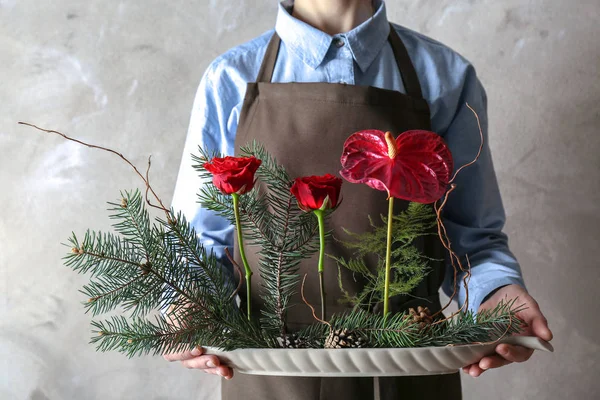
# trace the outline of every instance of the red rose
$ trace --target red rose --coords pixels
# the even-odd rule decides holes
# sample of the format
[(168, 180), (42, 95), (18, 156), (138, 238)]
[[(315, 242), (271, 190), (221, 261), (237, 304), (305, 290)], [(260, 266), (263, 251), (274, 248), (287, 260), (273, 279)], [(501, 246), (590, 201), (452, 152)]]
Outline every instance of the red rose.
[(328, 209), (335, 208), (339, 203), (342, 179), (326, 173), (324, 176), (312, 176), (296, 178), (291, 188), (291, 192), (296, 198), (301, 209), (305, 211), (309, 211), (321, 209), (325, 200), (328, 199), (327, 203), (324, 208)]
[(202, 166), (213, 175), (213, 184), (222, 192), (226, 194), (244, 194), (252, 190), (254, 186), (255, 180), (254, 176), (262, 161), (254, 157), (234, 157), (229, 156), (222, 158), (216, 157)]

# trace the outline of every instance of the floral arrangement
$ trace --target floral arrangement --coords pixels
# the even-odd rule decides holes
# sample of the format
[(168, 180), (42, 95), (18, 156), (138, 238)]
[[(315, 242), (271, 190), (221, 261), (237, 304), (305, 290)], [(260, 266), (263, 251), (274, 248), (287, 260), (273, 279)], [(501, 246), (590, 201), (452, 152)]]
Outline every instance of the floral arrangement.
[[(121, 193), (121, 199), (109, 205), (115, 233), (86, 232), (81, 239), (74, 234), (69, 240), (70, 251), (65, 257), (65, 265), (77, 272), (91, 274), (90, 282), (81, 291), (88, 297), (84, 307), (95, 315), (121, 307), (129, 316), (116, 316), (104, 321), (93, 321), (94, 335), (91, 340), (100, 351), (116, 350), (131, 356), (144, 353), (160, 354), (188, 350), (198, 345), (227, 349), (252, 348), (424, 347), (494, 341), (522, 330), (514, 300), (476, 315), (463, 304), (460, 311), (446, 318), (439, 312), (432, 315), (425, 306), (395, 314), (390, 311), (389, 300), (394, 295), (410, 293), (427, 274), (429, 260), (412, 246), (412, 241), (436, 227), (454, 270), (464, 272), (463, 284), (468, 285), (469, 269), (452, 250), (440, 217), (446, 200), (454, 188), (453, 180), (464, 166), (455, 171), (450, 150), (438, 133), (420, 130), (404, 132), (395, 137), (389, 132), (366, 130), (350, 134), (342, 149), (340, 177), (351, 183), (363, 184), (387, 194), (388, 216), (381, 216), (382, 226), (372, 222), (371, 232), (349, 233), (357, 240), (343, 244), (356, 251), (356, 258), (349, 260), (328, 254), (337, 264), (339, 275), (344, 269), (364, 277), (367, 283), (360, 293), (349, 293), (338, 280), (344, 297), (338, 300), (351, 304), (346, 312), (327, 315), (324, 284), (325, 264), (325, 243), (332, 238), (327, 226), (330, 215), (343, 205), (343, 180), (331, 173), (320, 176), (291, 177), (261, 144), (254, 142), (241, 149), (239, 157), (220, 157), (200, 149), (195, 168), (206, 181), (198, 196), (203, 206), (228, 219), (236, 228), (237, 250), (242, 266), (227, 252), (235, 274), (226, 268), (198, 242), (196, 232), (182, 214), (166, 207), (153, 189), (149, 179), (150, 160), (145, 176), (119, 152), (79, 141), (59, 132), (22, 123), (91, 147), (117, 154), (131, 166), (145, 184), (145, 196), (138, 191)], [(298, 274), (299, 262), (318, 253), (317, 271), (320, 291), (320, 317), (303, 295), (307, 277)], [(305, 304), (295, 305), (311, 308), (315, 322), (299, 331), (290, 331), (285, 320), (295, 292), (300, 292)], [(259, 273), (263, 283), (260, 289), (261, 307), (253, 309), (252, 276)], [(381, 263), (375, 272), (366, 267), (363, 257), (376, 254)], [(394, 198), (410, 201), (410, 206), (399, 215), (394, 215)], [(259, 262), (252, 266), (245, 255), (248, 245), (257, 250)], [(167, 309), (152, 321), (147, 318), (152, 310)], [(164, 217), (150, 218), (149, 208), (159, 210)], [(246, 299), (236, 301), (245, 282)]]

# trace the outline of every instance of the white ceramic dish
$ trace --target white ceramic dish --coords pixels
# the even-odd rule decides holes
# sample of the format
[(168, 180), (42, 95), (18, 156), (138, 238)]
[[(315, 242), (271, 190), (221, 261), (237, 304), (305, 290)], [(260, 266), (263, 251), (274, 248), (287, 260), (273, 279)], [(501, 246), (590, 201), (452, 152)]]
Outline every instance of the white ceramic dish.
[[(453, 373), (463, 367), (478, 361), (484, 356), (493, 354), (496, 344), (478, 344), (440, 347), (410, 348), (341, 349), (240, 349), (226, 352), (207, 347), (207, 354), (215, 354), (225, 363), (241, 373), (259, 375), (311, 377), (330, 377), (343, 376), (347, 377), (374, 376), (427, 375)], [(553, 348), (551, 344), (535, 337), (516, 336), (504, 339), (500, 342), (514, 344), (533, 349), (552, 352)]]

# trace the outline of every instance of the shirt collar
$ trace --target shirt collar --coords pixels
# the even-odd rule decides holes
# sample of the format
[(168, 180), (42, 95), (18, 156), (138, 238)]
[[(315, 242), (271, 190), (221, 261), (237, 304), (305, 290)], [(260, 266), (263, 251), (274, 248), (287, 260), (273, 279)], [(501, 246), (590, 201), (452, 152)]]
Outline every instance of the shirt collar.
[[(292, 16), (291, 11), (293, 4), (293, 0), (287, 0), (280, 3), (275, 26), (276, 31), (281, 39), (291, 51), (299, 57), (307, 65), (315, 69), (321, 64), (333, 42), (333, 37)], [(372, 17), (350, 31), (336, 36), (343, 37), (350, 49), (354, 59), (361, 70), (365, 72), (380, 51), (387, 40), (390, 30), (390, 26), (387, 18), (384, 0), (375, 0), (376, 13)]]

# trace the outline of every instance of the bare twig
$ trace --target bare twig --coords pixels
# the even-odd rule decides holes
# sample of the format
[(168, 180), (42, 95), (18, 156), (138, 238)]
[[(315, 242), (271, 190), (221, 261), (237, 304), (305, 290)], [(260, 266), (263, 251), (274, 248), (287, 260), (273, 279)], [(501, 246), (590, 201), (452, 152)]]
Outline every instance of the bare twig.
[[(470, 276), (470, 269), (466, 270), (463, 267), (460, 259), (452, 249), (450, 240), (447, 235), (446, 229), (443, 223), (441, 216), (442, 211), (446, 203), (448, 196), (454, 189), (457, 185), (452, 184), (444, 199), (440, 207), (435, 207), (436, 211), (436, 217), (438, 225), (438, 234), (442, 243), (449, 253), (451, 263), (454, 273), (454, 278), (453, 280), (454, 284), (453, 293), (448, 302), (442, 309), (432, 315), (433, 318), (440, 314), (449, 306), (456, 295), (457, 291), (457, 285), (456, 281), (458, 270), (466, 273), (462, 281), (465, 282), (465, 289), (467, 292), (467, 299), (468, 297), (468, 287), (466, 284), (466, 280), (467, 276)], [(432, 324), (437, 324), (442, 323), (452, 318), (463, 310), (468, 303), (466, 300), (459, 310), (448, 317), (437, 321)]]
[(238, 285), (235, 291), (231, 294), (230, 299), (232, 299), (238, 294), (241, 289), (244, 278), (244, 275), (240, 266), (234, 259), (228, 249), (229, 248), (225, 248), (225, 253), (227, 257), (232, 264), (236, 269), (239, 275), (239, 280)]
[(479, 117), (475, 110), (467, 103), (465, 103), (468, 108), (472, 111), (476, 118), (479, 130), (480, 136), (480, 146), (477, 154), (475, 158), (470, 162), (464, 165), (458, 169), (455, 173), (453, 177), (449, 182), (450, 183), (454, 182), (459, 172), (463, 169), (474, 164), (479, 158), (481, 154), (484, 144), (484, 140), (483, 133)]
[[(136, 166), (120, 153), (114, 150), (100, 146), (87, 143), (77, 139), (72, 138), (63, 133), (53, 130), (41, 128), (33, 124), (25, 122), (18, 122), (18, 124), (29, 126), (41, 131), (49, 133), (57, 134), (70, 141), (72, 141), (90, 148), (94, 148), (115, 154), (127, 163), (146, 184), (146, 193), (150, 191), (155, 199), (160, 205), (158, 206), (150, 202), (146, 195), (146, 200), (149, 206), (162, 210), (169, 216), (171, 211), (167, 208), (166, 208), (161, 200), (151, 186), (148, 179), (147, 180), (148, 170), (145, 177), (140, 173)], [(150, 159), (149, 161), (148, 169), (150, 168)]]
[(146, 177), (145, 182), (146, 186), (145, 197), (146, 203), (150, 205), (151, 204), (148, 198), (148, 192), (150, 188), (149, 172), (151, 167), (151, 155), (149, 155), (148, 160), (148, 164), (146, 172)]
[(308, 274), (304, 274), (301, 287), (301, 295), (302, 299), (306, 305), (310, 308), (314, 319), (320, 322), (329, 326), (329, 327), (331, 331), (332, 327), (330, 323), (317, 317), (316, 314), (315, 308), (307, 301), (304, 295), (304, 288), (307, 275)]
[(464, 255), (467, 263), (467, 268), (465, 269), (460, 259), (451, 248), (451, 243), (441, 217), (442, 211), (447, 202), (448, 198), (452, 191), (456, 188), (456, 184), (453, 183), (462, 170), (472, 165), (479, 160), (484, 146), (484, 137), (479, 116), (475, 110), (467, 103), (464, 104), (473, 112), (477, 121), (480, 137), (480, 147), (474, 159), (470, 162), (458, 168), (449, 182), (450, 188), (443, 198), (442, 204), (438, 207), (436, 202), (434, 205), (438, 227), (438, 235), (443, 245), (448, 251), (450, 256), (450, 260), (454, 273), (453, 284), (454, 282), (453, 292), (448, 302), (440, 311), (436, 312), (433, 316), (441, 314), (451, 303), (457, 293), (457, 279), (458, 271), (464, 272), (463, 280), (466, 296), (465, 301), (461, 306), (459, 310), (447, 318), (435, 322), (435, 324), (440, 323), (452, 318), (463, 310), (468, 311), (468, 284), (471, 274), (471, 267), (468, 255)]

